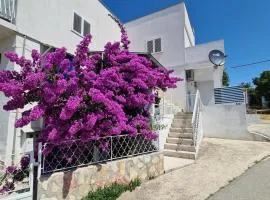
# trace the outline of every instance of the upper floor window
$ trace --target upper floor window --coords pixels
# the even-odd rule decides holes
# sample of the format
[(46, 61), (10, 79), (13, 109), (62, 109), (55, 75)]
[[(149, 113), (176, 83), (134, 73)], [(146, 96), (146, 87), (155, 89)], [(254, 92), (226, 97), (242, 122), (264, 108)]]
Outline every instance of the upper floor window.
[(150, 53), (157, 53), (162, 51), (161, 38), (157, 38), (157, 39), (147, 41), (147, 52)]
[(90, 33), (91, 29), (91, 26), (89, 22), (84, 19), (76, 13), (74, 13), (73, 20), (73, 31), (74, 31), (79, 34), (83, 36), (84, 36)]
[(73, 30), (81, 34), (82, 26), (82, 17), (78, 15), (75, 13), (74, 12), (73, 25)]

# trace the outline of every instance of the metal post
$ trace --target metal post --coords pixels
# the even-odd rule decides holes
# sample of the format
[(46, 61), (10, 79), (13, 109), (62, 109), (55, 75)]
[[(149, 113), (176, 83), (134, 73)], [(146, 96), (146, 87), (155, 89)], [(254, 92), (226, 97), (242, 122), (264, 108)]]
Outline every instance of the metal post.
[(41, 161), (42, 163), (42, 144), (40, 141), (38, 144), (38, 164), (37, 162), (38, 166), (38, 179), (39, 179), (41, 175), (42, 167), (43, 167)]
[(34, 186), (34, 166), (35, 164), (34, 151), (30, 151), (32, 152), (29, 152), (30, 158), (30, 168), (29, 179), (30, 193), (33, 194)]
[(111, 160), (113, 160), (113, 146), (112, 148), (113, 142), (112, 141), (113, 139), (111, 135), (110, 137), (111, 143), (110, 147), (111, 145)]

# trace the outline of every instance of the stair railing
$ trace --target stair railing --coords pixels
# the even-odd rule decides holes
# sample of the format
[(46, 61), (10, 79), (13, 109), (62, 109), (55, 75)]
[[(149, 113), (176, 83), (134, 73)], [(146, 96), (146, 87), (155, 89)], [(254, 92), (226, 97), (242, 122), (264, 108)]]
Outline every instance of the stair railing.
[(202, 122), (202, 118), (201, 113), (202, 107), (203, 105), (200, 97), (200, 93), (199, 90), (197, 90), (195, 100), (194, 109), (193, 107), (192, 124), (192, 129), (194, 145), (196, 152), (196, 158), (200, 147), (201, 142), (203, 138)]

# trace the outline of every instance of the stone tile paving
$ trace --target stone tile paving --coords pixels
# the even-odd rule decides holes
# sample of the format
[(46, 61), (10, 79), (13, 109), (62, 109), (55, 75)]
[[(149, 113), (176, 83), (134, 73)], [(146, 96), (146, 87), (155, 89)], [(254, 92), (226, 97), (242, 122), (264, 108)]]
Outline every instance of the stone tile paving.
[(270, 143), (265, 142), (243, 141), (207, 138), (204, 139), (198, 159), (195, 164), (186, 167), (169, 173), (147, 182), (133, 192), (124, 193), (118, 200), (201, 200), (205, 199), (210, 195), (218, 191), (222, 187), (228, 184), (233, 179), (239, 176), (247, 170), (251, 166), (257, 162), (270, 155)]

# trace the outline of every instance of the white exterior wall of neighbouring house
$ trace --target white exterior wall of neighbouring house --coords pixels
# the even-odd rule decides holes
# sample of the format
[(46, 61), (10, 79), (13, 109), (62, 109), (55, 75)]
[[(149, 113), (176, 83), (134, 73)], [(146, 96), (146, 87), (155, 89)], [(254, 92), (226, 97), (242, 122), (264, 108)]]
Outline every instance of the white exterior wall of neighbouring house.
[(102, 50), (107, 41), (120, 41), (120, 31), (117, 24), (107, 15), (110, 13), (98, 0), (46, 0), (30, 0), (24, 1), (18, 0), (17, 10), (16, 25), (18, 31), (46, 44), (52, 45), (56, 47), (61, 47), (63, 46), (67, 48), (70, 53), (74, 52), (76, 46), (82, 37), (72, 31), (73, 23), (73, 12), (75, 12), (91, 24), (91, 33), (93, 37), (91, 46), (91, 50)]
[(129, 39), (132, 41), (130, 47), (131, 51), (137, 51), (142, 52), (147, 50), (146, 45), (148, 40), (156, 39), (157, 38), (161, 38), (162, 47), (162, 51), (159, 53), (154, 53), (153, 56), (162, 64), (166, 67), (169, 67), (183, 65), (185, 62), (185, 47), (189, 46), (191, 45), (187, 38), (185, 38), (185, 31), (190, 35), (192, 46), (195, 42), (193, 33), (190, 28), (184, 28), (187, 27), (191, 27), (190, 23), (185, 22), (185, 11), (186, 13), (185, 5), (182, 3), (176, 5), (144, 17), (142, 17), (133, 21), (126, 23), (125, 26), (128, 32)]
[[(91, 0), (87, 1), (83, 0), (26, 0), (28, 1), (18, 0), (17, 4), (15, 25), (0, 19), (0, 53), (2, 53), (2, 61), (0, 64), (1, 69), (19, 69), (19, 67), (14, 65), (4, 58), (3, 53), (7, 51), (12, 51), (22, 55), (24, 51), (25, 58), (30, 58), (32, 49), (36, 49), (40, 51), (44, 51), (44, 45), (55, 47), (66, 47), (69, 53), (73, 53), (76, 48), (76, 45), (82, 40), (82, 36), (72, 31), (73, 19), (73, 13), (75, 12), (90, 23), (92, 37), (92, 42), (90, 46), (90, 50), (103, 50), (105, 44), (110, 41), (112, 42), (120, 40), (120, 30), (117, 24), (107, 15), (112, 13), (97, 0)], [(5, 160), (8, 164), (10, 161), (10, 154), (22, 152), (23, 142), (22, 138), (26, 138), (22, 134), (21, 129), (14, 129), (14, 125), (16, 117), (16, 112), (7, 112), (2, 109), (7, 100), (2, 93), (0, 96), (0, 105), (1, 109), (0, 114), (0, 126), (1, 130), (0, 135), (0, 159)], [(18, 111), (18, 116), (20, 116), (21, 110)], [(15, 152), (13, 152), (13, 146), (15, 146)], [(12, 144), (15, 140), (15, 145)]]
[[(177, 89), (171, 89), (167, 92), (168, 96), (172, 96), (175, 111), (187, 110), (188, 105), (187, 100), (187, 95), (194, 95), (193, 99), (195, 100), (196, 89), (201, 90), (201, 94), (203, 99), (206, 104), (213, 104), (214, 100), (213, 89), (217, 87), (222, 87), (222, 77), (224, 68), (220, 67), (214, 69), (213, 65), (209, 60), (209, 51), (216, 49), (224, 52), (224, 44), (223, 40), (197, 45), (195, 45), (195, 35), (189, 19), (187, 10), (184, 3), (180, 3), (173, 6), (140, 18), (134, 20), (125, 24), (131, 43), (131, 51), (147, 51), (147, 41), (158, 38), (161, 38), (161, 52), (157, 53), (153, 53), (153, 55), (162, 65), (168, 69), (173, 69), (174, 71), (173, 75), (180, 77), (185, 80), (177, 83)], [(186, 80), (186, 70), (190, 69), (194, 70), (194, 82), (189, 82)]]

